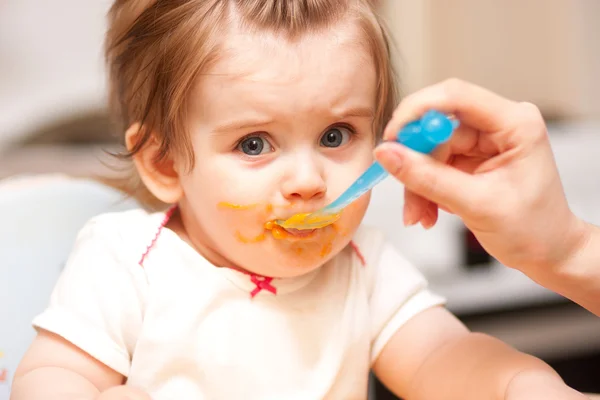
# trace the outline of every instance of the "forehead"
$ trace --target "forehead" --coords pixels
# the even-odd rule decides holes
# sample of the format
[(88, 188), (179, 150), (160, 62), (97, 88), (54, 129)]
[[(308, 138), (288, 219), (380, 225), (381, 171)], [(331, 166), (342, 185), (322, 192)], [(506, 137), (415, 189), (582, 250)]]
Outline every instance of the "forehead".
[(201, 105), (203, 117), (217, 117), (222, 113), (242, 112), (248, 107), (269, 113), (292, 114), (328, 112), (348, 107), (374, 107), (376, 94), (376, 74), (370, 53), (358, 27), (352, 24), (340, 24), (322, 32), (306, 34), (291, 42), (273, 34), (244, 32), (234, 28), (227, 36), (219, 59), (199, 80), (193, 95), (192, 104)]

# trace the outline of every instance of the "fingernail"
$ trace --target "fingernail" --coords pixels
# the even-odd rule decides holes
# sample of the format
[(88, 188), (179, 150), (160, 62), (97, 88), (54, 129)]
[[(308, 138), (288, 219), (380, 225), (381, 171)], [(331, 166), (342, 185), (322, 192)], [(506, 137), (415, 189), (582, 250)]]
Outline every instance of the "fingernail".
[(404, 206), (403, 217), (403, 221), (404, 225), (408, 227), (409, 226), (415, 225), (418, 221), (419, 218), (415, 217), (414, 209), (408, 205), (406, 203)]
[(434, 226), (434, 225), (430, 219), (426, 218), (425, 218), (421, 220), (421, 224), (424, 229), (428, 230)]
[(417, 223), (417, 219), (412, 216), (406, 215), (405, 213), (404, 218), (404, 225), (407, 227), (415, 225)]
[(400, 170), (402, 166), (402, 158), (400, 154), (393, 150), (388, 148), (383, 149), (377, 150), (376, 149), (375, 156), (377, 160), (389, 173), (393, 175), (397, 174)]
[(420, 221), (421, 224), (424, 229), (428, 230), (434, 226), (435, 224), (435, 216), (431, 214), (431, 210), (427, 209), (424, 214)]

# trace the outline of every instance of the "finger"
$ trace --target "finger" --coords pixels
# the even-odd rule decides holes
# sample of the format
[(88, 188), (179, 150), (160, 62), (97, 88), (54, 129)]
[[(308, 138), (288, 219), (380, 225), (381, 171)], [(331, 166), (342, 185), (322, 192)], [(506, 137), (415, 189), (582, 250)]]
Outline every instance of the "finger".
[[(420, 222), (424, 228), (429, 229), (435, 225), (439, 217), (439, 213), (438, 208), (448, 213), (453, 214), (452, 210), (442, 205), (439, 205), (411, 191), (405, 187), (405, 193), (404, 226), (411, 226)], [(449, 163), (453, 167), (470, 174), (474, 173), (487, 158), (482, 158), (459, 155), (454, 155)]]
[[(479, 148), (480, 140), (479, 142), (480, 135), (478, 131), (473, 128), (466, 125), (460, 125), (453, 133), (451, 137), (447, 142), (440, 145), (431, 153), (431, 157), (442, 162), (446, 162), (453, 156), (458, 154), (462, 155), (481, 154), (485, 153)], [(496, 154), (496, 151), (490, 150), (490, 154)]]
[(382, 144), (375, 149), (375, 157), (390, 173), (403, 183), (408, 190), (417, 194), (458, 213), (467, 207), (473, 200), (481, 197), (481, 188), (474, 176), (465, 173), (422, 154), (413, 151), (399, 144), (387, 142)]
[[(478, 153), (477, 147), (478, 139), (478, 132), (472, 128), (465, 125), (460, 125), (455, 131), (450, 141), (438, 147), (431, 155), (435, 159), (441, 162), (454, 164), (452, 160), (456, 157), (456, 154), (467, 154)], [(428, 228), (434, 225), (438, 219), (438, 205), (415, 193), (405, 187), (404, 199), (403, 222), (405, 226), (411, 226), (415, 224), (420, 223)], [(439, 207), (450, 214), (452, 211), (443, 205)], [(468, 168), (471, 171), (475, 168)], [(481, 161), (477, 160), (478, 164)]]
[(481, 151), (479, 148), (481, 133), (474, 128), (467, 125), (460, 125), (454, 132), (447, 144), (450, 149), (450, 153), (453, 155), (466, 155), (476, 151)]
[[(403, 221), (405, 226), (411, 226), (418, 223), (427, 228), (433, 226), (437, 220), (437, 204), (431, 202), (427, 199), (413, 192), (405, 187), (404, 204), (404, 219)], [(475, 146), (477, 140), (473, 130), (468, 128), (463, 127), (458, 129), (452, 140), (436, 148), (431, 157), (443, 163), (449, 163), (453, 158), (454, 151), (468, 151)]]
[(411, 226), (419, 222), (424, 214), (426, 210), (427, 205), (429, 202), (428, 200), (405, 188), (404, 199), (404, 214), (403, 221), (405, 226)]
[(455, 168), (459, 170), (469, 174), (473, 174), (479, 172), (481, 165), (486, 162), (490, 158), (486, 157), (469, 156), (457, 155), (453, 159), (450, 165)]
[(427, 87), (408, 96), (401, 102), (384, 130), (384, 140), (393, 140), (400, 129), (406, 124), (419, 118), (428, 110), (436, 110), (443, 113), (452, 114), (463, 124), (485, 132), (493, 132), (502, 130), (506, 124), (507, 116), (515, 106), (516, 103), (478, 86), (456, 79), (450, 79), (443, 82)]
[[(437, 204), (431, 202), (427, 199), (405, 188), (405, 194), (404, 199), (405, 203), (404, 212), (404, 226), (410, 226), (420, 222), (424, 227), (428, 228), (434, 225), (437, 220)], [(466, 147), (459, 142), (464, 142), (459, 138), (464, 138), (464, 135), (458, 135), (458, 139), (454, 141), (456, 143), (447, 143), (437, 148), (430, 156), (441, 163), (448, 163), (453, 157), (453, 148), (457, 146), (462, 147)]]
[(420, 222), (424, 229), (429, 229), (435, 225), (438, 219), (438, 204), (428, 201), (424, 212)]
[[(404, 200), (405, 204), (404, 211), (404, 226), (410, 226), (423, 221), (423, 219), (429, 214), (435, 214), (431, 212), (433, 206), (429, 200), (413, 192), (409, 189), (405, 187), (405, 193)], [(447, 163), (452, 157), (452, 145), (447, 144), (439, 147), (430, 155), (435, 159), (443, 163)], [(437, 205), (435, 205), (436, 213), (437, 211)], [(427, 220), (432, 219), (429, 216)]]

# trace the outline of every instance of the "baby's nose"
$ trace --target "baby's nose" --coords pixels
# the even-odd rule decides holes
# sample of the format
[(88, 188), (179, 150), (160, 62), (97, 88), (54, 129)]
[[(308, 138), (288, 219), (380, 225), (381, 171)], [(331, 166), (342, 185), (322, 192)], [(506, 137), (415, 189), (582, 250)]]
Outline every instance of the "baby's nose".
[(289, 173), (287, 178), (282, 186), (282, 193), (285, 198), (291, 200), (309, 200), (323, 197), (325, 195), (327, 188), (322, 169), (317, 163), (313, 161), (303, 160), (303, 162), (296, 162)]

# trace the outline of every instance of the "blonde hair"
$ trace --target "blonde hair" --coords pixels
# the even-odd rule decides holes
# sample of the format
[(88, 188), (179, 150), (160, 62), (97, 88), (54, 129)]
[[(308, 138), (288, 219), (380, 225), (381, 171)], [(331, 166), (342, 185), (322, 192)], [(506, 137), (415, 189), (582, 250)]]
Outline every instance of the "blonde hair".
[[(279, 34), (291, 41), (304, 34), (326, 29), (344, 18), (354, 18), (362, 32), (377, 72), (377, 99), (374, 129), (379, 136), (397, 104), (397, 89), (391, 61), (389, 38), (383, 24), (374, 11), (374, 0), (116, 0), (109, 11), (109, 22), (105, 45), (105, 51), (109, 80), (109, 106), (122, 132), (134, 123), (140, 123), (139, 139), (125, 156), (132, 157), (152, 139), (160, 145), (156, 162), (164, 161), (173, 151), (183, 156), (189, 168), (193, 167), (194, 156), (185, 124), (185, 112), (190, 91), (200, 74), (207, 70), (217, 59), (222, 37), (233, 11), (245, 28)], [(148, 195), (141, 186), (137, 196), (149, 200)]]

